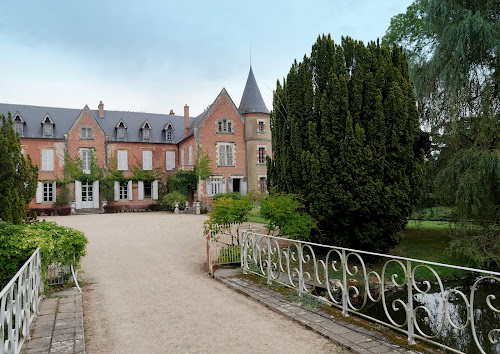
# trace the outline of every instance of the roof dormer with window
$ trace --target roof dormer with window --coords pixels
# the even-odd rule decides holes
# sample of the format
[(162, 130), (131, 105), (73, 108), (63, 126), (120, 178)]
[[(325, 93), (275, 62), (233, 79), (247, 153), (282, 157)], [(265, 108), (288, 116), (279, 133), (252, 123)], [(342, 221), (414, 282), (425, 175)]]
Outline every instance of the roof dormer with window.
[(172, 123), (170, 122), (169, 122), (164, 126), (163, 130), (165, 133), (165, 141), (168, 142), (173, 142), (173, 136), (174, 128)]
[(44, 117), (41, 122), (42, 128), (42, 136), (45, 137), (52, 137), (54, 136), (54, 132), (55, 124), (48, 113), (44, 116)]
[(19, 112), (16, 112), (15, 116), (14, 114), (13, 124), (14, 122), (14, 131), (18, 133), (20, 137), (23, 137), (25, 128), (24, 130), (26, 124)]
[(116, 139), (119, 140), (126, 140), (127, 135), (126, 130), (127, 132), (127, 126), (123, 120), (124, 119), (120, 119), (120, 120), (116, 127), (115, 126), (116, 134)]
[(151, 141), (151, 126), (147, 120), (143, 123), (143, 124), (140, 129), (140, 134), (142, 138), (143, 141)]

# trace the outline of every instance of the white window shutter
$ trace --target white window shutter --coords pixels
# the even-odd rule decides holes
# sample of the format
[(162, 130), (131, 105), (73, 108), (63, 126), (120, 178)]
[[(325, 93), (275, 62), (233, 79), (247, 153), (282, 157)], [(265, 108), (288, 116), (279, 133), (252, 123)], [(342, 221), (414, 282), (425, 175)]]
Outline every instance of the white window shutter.
[(57, 197), (56, 188), (57, 184), (55, 180), (52, 185), (53, 189), (52, 187), (52, 201), (55, 202), (56, 202), (56, 195)]
[(43, 184), (40, 182), (37, 183), (36, 198), (36, 203), (42, 203), (43, 199)]
[(233, 178), (229, 177), (228, 179), (229, 191), (231, 191), (232, 193), (233, 189)]
[(192, 146), (189, 146), (188, 151), (189, 165), (193, 165), (193, 151)]
[(156, 180), (152, 182), (152, 199), (154, 200), (158, 200), (158, 180)]
[(54, 169), (54, 150), (48, 150), (48, 169), (49, 171), (53, 171)]
[(128, 170), (128, 151), (126, 150), (118, 150), (118, 170)]
[(132, 186), (132, 181), (128, 181), (128, 198), (129, 200), (133, 200), (133, 196), (132, 191), (133, 193)]
[(81, 182), (79, 181), (75, 181), (75, 195), (76, 209), (81, 209), (82, 207), (82, 189)]
[(222, 186), (221, 193), (225, 193), (226, 191), (226, 178), (222, 178)]
[(206, 193), (209, 197), (211, 194), (211, 181), (212, 180), (208, 179), (206, 181)]
[(245, 178), (242, 179), (242, 184), (241, 193), (242, 195), (246, 195), (247, 193), (247, 179)]
[(184, 150), (181, 150), (181, 166), (184, 166), (185, 163), (184, 158)]
[(175, 167), (175, 151), (166, 151), (166, 170), (173, 170)]
[(92, 189), (93, 195), (93, 207), (95, 208), (99, 208), (100, 205), (99, 200), (99, 181), (97, 180), (93, 182), (93, 191)]
[(143, 162), (143, 170), (152, 170), (152, 151), (144, 151), (142, 152)]
[(138, 181), (138, 200), (144, 200), (144, 182), (142, 181)]
[(114, 200), (117, 201), (119, 200), (120, 194), (120, 183), (117, 181), (115, 181), (114, 184)]

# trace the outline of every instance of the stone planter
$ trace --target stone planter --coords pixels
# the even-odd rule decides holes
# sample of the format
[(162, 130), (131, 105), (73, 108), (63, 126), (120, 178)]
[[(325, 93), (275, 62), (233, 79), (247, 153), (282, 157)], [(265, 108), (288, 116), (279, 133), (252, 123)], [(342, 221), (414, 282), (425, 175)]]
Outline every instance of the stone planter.
[(179, 205), (179, 202), (175, 202), (175, 205), (174, 214), (179, 214), (179, 207), (178, 209)]
[(76, 203), (77, 202), (74, 201), (70, 202), (71, 212), (72, 215), (75, 215), (76, 213)]

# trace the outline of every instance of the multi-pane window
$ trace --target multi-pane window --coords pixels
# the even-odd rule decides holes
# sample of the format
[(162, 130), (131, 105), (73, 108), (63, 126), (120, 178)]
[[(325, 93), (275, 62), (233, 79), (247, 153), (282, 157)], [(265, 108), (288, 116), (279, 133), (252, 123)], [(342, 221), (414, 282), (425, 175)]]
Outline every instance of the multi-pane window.
[(153, 169), (152, 152), (153, 151), (144, 151), (142, 152), (143, 162), (143, 170), (151, 170)]
[(23, 136), (23, 123), (20, 117), (18, 116), (17, 115), (14, 121), (14, 131), (18, 133), (21, 136)]
[(42, 149), (42, 171), (53, 171), (54, 169), (54, 150), (50, 149)]
[(221, 188), (220, 187), (221, 181), (219, 178), (215, 178), (211, 180), (211, 194), (214, 195), (220, 193)]
[(166, 135), (166, 140), (169, 142), (171, 142), (173, 138), (173, 129), (172, 125), (169, 124), (167, 128), (165, 133)]
[(118, 128), (117, 134), (117, 138), (120, 139), (125, 139), (125, 128)]
[(43, 202), (54, 202), (54, 197), (55, 191), (53, 190), (54, 186), (53, 182), (44, 182), (43, 185)]
[(193, 151), (192, 146), (189, 146), (188, 151), (188, 157), (189, 165), (193, 165)]
[(185, 162), (184, 155), (184, 150), (181, 150), (181, 166), (184, 166)]
[(265, 148), (263, 147), (259, 147), (258, 150), (258, 163), (260, 164), (264, 164), (265, 162)]
[(219, 166), (234, 166), (233, 155), (233, 144), (220, 144), (218, 147)]
[(91, 171), (91, 164), (92, 154), (90, 150), (83, 150), (81, 151), (82, 161), (82, 167), (83, 173), (89, 174)]
[(259, 178), (260, 190), (261, 192), (265, 192), (266, 190), (266, 179), (265, 177), (261, 177)]
[(46, 136), (52, 136), (53, 134), (53, 125), (49, 123), (45, 123), (43, 126), (43, 135)]
[(258, 130), (259, 132), (263, 132), (264, 130), (264, 122), (262, 121), (258, 121)]
[(175, 151), (166, 151), (166, 170), (173, 170), (175, 167)]
[(126, 150), (118, 150), (117, 153), (117, 166), (118, 170), (124, 170), (124, 171), (128, 170), (128, 151)]
[(128, 183), (126, 182), (120, 182), (119, 189), (119, 198), (120, 200), (124, 200), (128, 199)]
[(220, 133), (231, 133), (233, 132), (232, 121), (230, 121), (226, 119), (222, 119), (217, 122), (217, 131)]
[(149, 129), (143, 129), (142, 132), (143, 136), (143, 140), (150, 140), (150, 136), (151, 130)]
[(80, 138), (83, 139), (92, 139), (93, 137), (92, 127), (81, 127), (80, 132)]
[(151, 198), (152, 194), (152, 182), (145, 182), (147, 181), (143, 182), (144, 188), (144, 198)]

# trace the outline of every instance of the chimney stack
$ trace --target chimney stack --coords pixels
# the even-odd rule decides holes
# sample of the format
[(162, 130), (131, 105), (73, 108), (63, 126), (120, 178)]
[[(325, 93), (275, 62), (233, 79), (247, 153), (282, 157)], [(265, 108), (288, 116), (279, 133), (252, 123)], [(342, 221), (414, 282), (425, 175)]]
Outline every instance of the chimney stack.
[(186, 104), (184, 107), (184, 124), (185, 130), (184, 137), (187, 137), (189, 133), (190, 129), (189, 124), (189, 106)]
[(99, 114), (99, 118), (104, 118), (104, 105), (102, 101), (101, 100), (98, 106)]

